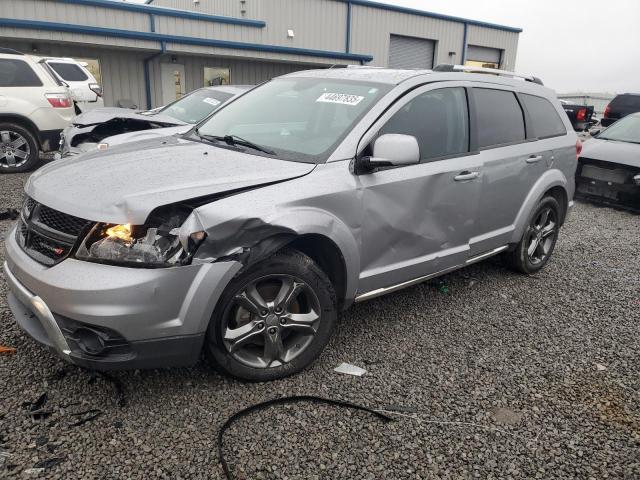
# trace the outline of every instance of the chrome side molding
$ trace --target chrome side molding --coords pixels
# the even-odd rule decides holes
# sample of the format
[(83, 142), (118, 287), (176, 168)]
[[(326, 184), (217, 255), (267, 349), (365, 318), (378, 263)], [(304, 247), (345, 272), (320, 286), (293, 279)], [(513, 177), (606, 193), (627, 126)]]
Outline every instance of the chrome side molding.
[(450, 272), (493, 256), (504, 251), (508, 248), (508, 244), (470, 258), (463, 263), (434, 273), (418, 277), (414, 279), (390, 286), (377, 289), (356, 296), (355, 302), (361, 302), (418, 284), (428, 280)]

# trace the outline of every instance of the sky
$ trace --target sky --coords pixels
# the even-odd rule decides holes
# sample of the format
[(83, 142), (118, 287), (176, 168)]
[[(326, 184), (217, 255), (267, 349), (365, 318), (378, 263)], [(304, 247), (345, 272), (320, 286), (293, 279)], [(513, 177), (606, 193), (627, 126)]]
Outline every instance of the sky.
[(539, 76), (546, 84), (560, 93), (587, 92), (616, 93), (640, 90), (640, 0), (536, 0), (377, 0), (381, 2), (522, 28), (519, 41), (515, 71)]

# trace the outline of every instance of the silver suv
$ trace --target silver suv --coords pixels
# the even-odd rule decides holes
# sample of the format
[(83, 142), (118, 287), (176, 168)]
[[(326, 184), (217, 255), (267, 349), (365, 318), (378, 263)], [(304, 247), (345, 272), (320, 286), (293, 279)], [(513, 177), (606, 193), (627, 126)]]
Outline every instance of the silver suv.
[(518, 78), (508, 72), (464, 73), (450, 66), (430, 72), (358, 68), (306, 71), (279, 77), (237, 98), (185, 134), (122, 145), (49, 164), (32, 175), (25, 188), (27, 195), (19, 222), (7, 237), (5, 273), (10, 288), (9, 303), (17, 321), (29, 334), (72, 363), (96, 369), (137, 368), (194, 364), (203, 351), (218, 369), (239, 378), (262, 381), (279, 378), (304, 369), (322, 352), (334, 328), (339, 312), (353, 304), (435, 277), (500, 253), (521, 273), (534, 274), (548, 262), (573, 200), (578, 139), (553, 92), (532, 77)]

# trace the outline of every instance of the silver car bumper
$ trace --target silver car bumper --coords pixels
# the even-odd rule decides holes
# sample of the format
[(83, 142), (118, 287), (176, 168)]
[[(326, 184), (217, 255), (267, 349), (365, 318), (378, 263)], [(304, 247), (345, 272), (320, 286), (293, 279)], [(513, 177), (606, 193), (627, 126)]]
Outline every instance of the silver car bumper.
[[(52, 348), (60, 356), (75, 363), (93, 368), (140, 368), (190, 364), (197, 360), (208, 324), (216, 304), (225, 287), (242, 265), (237, 262), (224, 262), (155, 269), (128, 268), (67, 259), (50, 268), (37, 263), (23, 252), (15, 241), (15, 228), (6, 237), (6, 261), (3, 266), (10, 290), (10, 308), (21, 327), (35, 339)], [(116, 336), (121, 348), (111, 356), (107, 351), (93, 356), (81, 347), (75, 332), (95, 332), (111, 344)]]
[(44, 301), (38, 296), (33, 294), (28, 290), (18, 281), (9, 268), (6, 260), (3, 265), (3, 269), (6, 281), (10, 290), (8, 302), (11, 309), (15, 316), (17, 321), (32, 337), (37, 339), (54, 349), (64, 360), (69, 360), (70, 348), (51, 311)]

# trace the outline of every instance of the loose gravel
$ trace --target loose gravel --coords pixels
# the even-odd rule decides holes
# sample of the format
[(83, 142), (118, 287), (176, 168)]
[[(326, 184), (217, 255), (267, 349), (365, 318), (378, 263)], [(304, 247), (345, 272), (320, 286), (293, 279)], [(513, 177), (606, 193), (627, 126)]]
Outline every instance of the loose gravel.
[[(99, 377), (91, 383), (89, 373), (72, 366), (60, 372), (63, 364), (24, 334), (15, 324), (5, 302), (6, 284), (0, 279), (0, 344), (17, 348), (17, 355), (0, 358), (0, 478), (88, 479), (93, 478), (223, 478), (215, 443), (218, 429), (231, 414), (252, 404), (287, 395), (312, 395), (345, 400), (385, 410), (399, 410), (397, 421), (385, 424), (368, 414), (330, 406), (302, 404), (273, 407), (238, 420), (225, 435), (225, 453), (236, 479), (522, 478), (640, 478), (640, 218), (629, 213), (578, 203), (560, 236), (553, 259), (543, 272), (530, 278), (507, 271), (496, 258), (442, 278), (356, 306), (347, 312), (326, 352), (310, 369), (289, 379), (263, 384), (249, 384), (220, 376), (203, 363), (188, 369), (118, 372), (113, 375), (125, 388), (126, 405), (117, 407), (114, 383)], [(25, 175), (0, 176), (0, 208), (19, 207)], [(35, 400), (46, 391), (50, 416), (34, 420), (22, 403)], [(366, 368), (364, 377), (341, 376), (332, 369), (344, 361)], [(102, 413), (95, 419), (74, 428), (75, 413), (96, 408)], [(43, 460), (58, 458), (61, 462), (44, 470), (30, 470)], [(0, 240), (8, 233), (10, 222), (0, 222)]]

